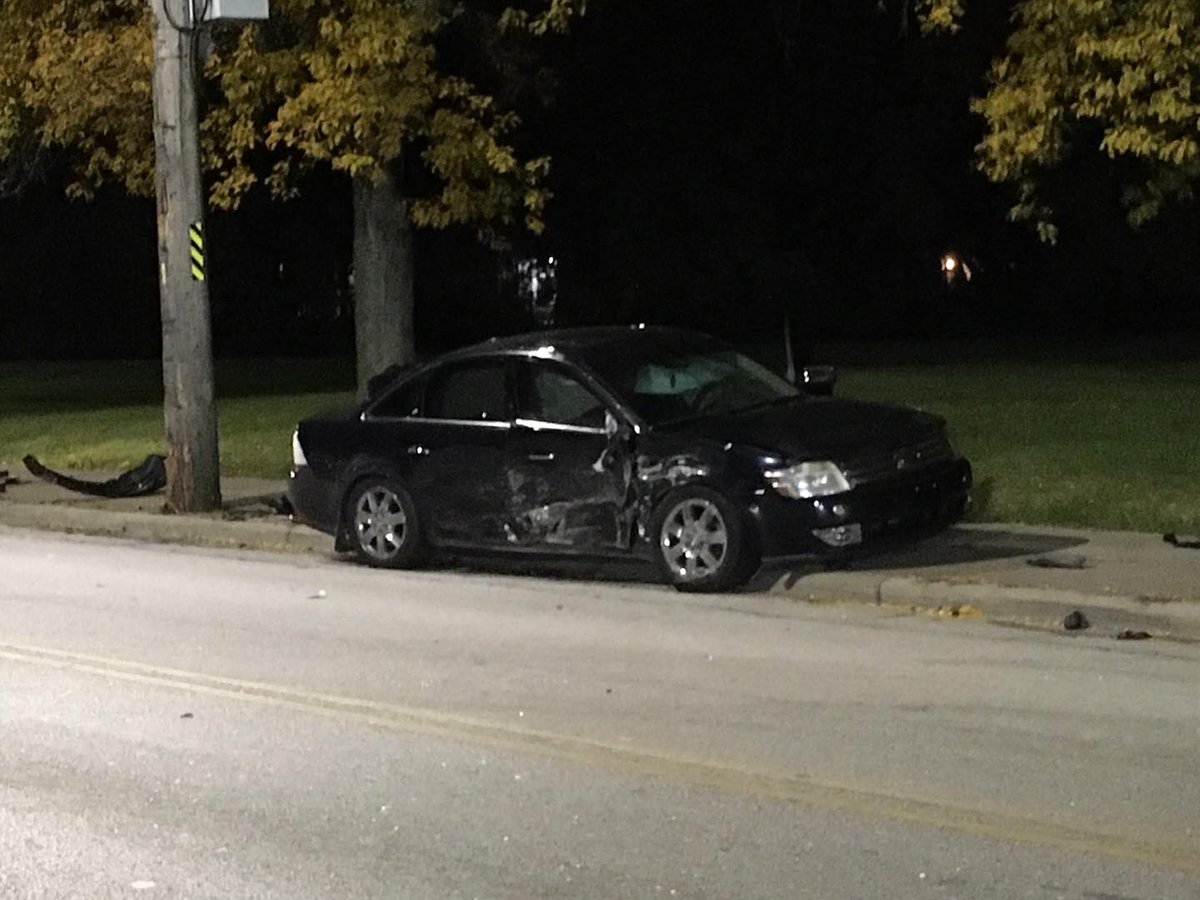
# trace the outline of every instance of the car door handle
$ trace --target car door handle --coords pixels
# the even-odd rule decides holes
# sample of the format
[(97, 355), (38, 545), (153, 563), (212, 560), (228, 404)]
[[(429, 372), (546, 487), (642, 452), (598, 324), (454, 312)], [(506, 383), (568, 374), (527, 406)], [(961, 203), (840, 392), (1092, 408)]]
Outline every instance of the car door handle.
[(527, 456), (528, 460), (535, 462), (551, 462), (555, 460), (555, 455), (552, 451), (545, 453), (532, 453)]

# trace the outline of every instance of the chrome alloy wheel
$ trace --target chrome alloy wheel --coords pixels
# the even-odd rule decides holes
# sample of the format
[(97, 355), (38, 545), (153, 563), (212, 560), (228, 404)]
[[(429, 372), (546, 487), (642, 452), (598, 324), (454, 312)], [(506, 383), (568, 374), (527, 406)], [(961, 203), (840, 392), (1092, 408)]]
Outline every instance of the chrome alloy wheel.
[(406, 534), (407, 519), (400, 498), (391, 490), (382, 486), (374, 486), (360, 494), (355, 508), (354, 527), (356, 539), (363, 552), (372, 558), (381, 562), (387, 562), (393, 559), (402, 548)]
[(669, 568), (680, 583), (690, 583), (712, 578), (724, 566), (729, 548), (729, 536), (727, 527), (721, 512), (713, 502), (702, 498), (692, 498), (679, 503), (670, 510), (664, 519), (660, 533), (660, 549)]

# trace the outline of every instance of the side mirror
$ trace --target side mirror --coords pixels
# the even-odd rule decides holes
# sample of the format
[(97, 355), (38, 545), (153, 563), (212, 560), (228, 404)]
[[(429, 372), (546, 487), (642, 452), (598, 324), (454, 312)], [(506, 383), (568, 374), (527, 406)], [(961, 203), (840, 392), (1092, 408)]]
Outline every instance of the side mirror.
[(837, 373), (835, 367), (828, 365), (814, 365), (804, 367), (801, 371), (798, 386), (806, 393), (816, 396), (832, 396), (837, 379)]

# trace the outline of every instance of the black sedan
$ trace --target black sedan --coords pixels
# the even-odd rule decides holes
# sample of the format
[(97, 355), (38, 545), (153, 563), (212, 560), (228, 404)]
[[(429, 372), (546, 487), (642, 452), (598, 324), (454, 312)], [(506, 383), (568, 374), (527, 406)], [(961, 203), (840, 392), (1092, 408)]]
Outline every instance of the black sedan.
[(971, 467), (951, 446), (942, 419), (915, 410), (811, 395), (714, 338), (680, 330), (640, 327), (560, 330), (488, 341), (391, 375), (358, 408), (301, 421), (294, 438), (291, 498), (297, 519), (334, 536), (336, 550), (353, 552), (369, 566), (401, 567), (418, 564), (437, 550), (650, 558), (667, 580), (684, 590), (726, 590), (748, 581), (764, 558), (844, 555), (887, 534), (917, 532), (950, 523), (962, 516), (971, 484)]

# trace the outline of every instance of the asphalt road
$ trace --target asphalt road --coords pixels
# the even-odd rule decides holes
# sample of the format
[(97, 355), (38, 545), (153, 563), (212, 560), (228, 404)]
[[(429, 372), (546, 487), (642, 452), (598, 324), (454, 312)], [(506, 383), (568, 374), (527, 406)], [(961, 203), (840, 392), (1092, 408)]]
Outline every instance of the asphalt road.
[(690, 599), (661, 588), (434, 572), (384, 573), (342, 563), (0, 532), (0, 898), (360, 898), (1056, 898), (1110, 900), (1200, 898), (1200, 648), (1157, 642), (1113, 642), (1004, 629), (975, 622), (907, 618), (860, 606), (814, 608), (763, 595)]

